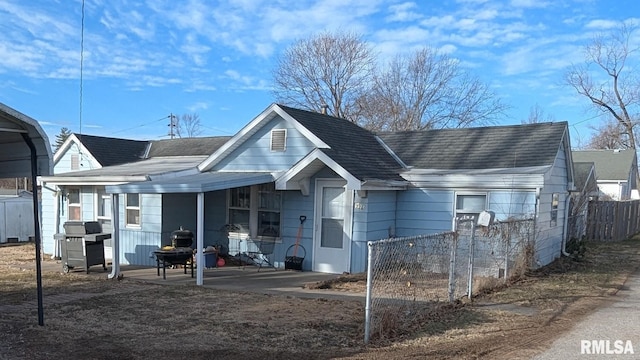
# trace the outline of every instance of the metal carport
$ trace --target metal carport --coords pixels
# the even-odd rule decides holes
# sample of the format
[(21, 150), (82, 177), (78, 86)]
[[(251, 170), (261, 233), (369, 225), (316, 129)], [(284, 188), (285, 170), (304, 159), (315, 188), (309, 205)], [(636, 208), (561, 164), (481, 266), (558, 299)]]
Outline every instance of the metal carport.
[(38, 319), (39, 325), (44, 325), (43, 315), (41, 269), (41, 256), (40, 252), (41, 244), (40, 222), (37, 183), (37, 176), (47, 176), (52, 174), (52, 156), (50, 144), (46, 134), (37, 121), (5, 105), (0, 102), (0, 178), (30, 177), (32, 181), (35, 244), (36, 250), (36, 271), (37, 275)]

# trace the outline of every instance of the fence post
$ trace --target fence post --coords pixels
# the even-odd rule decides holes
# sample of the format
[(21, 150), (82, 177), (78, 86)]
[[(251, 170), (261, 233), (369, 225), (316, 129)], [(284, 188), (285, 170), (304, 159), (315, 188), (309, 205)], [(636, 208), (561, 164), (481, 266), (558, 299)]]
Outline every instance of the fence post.
[(449, 302), (453, 302), (455, 294), (455, 281), (456, 277), (455, 273), (456, 265), (456, 256), (458, 240), (458, 221), (456, 218), (456, 230), (453, 236), (453, 240), (451, 244), (450, 264), (449, 273), (449, 287), (448, 292), (449, 298)]
[(364, 344), (367, 345), (370, 339), (371, 325), (371, 307), (373, 267), (372, 255), (373, 249), (373, 244), (370, 240), (367, 244), (368, 249), (367, 264), (366, 294), (365, 313), (365, 321)]
[(468, 275), (468, 299), (472, 299), (473, 279), (474, 252), (475, 235), (476, 227), (476, 222), (475, 217), (472, 217), (470, 221), (471, 221), (471, 235), (469, 247), (469, 252)]

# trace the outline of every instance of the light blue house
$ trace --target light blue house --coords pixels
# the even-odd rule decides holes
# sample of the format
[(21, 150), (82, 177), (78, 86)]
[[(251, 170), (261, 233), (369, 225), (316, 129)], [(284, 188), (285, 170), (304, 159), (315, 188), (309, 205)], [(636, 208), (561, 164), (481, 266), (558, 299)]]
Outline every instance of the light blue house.
[[(57, 174), (44, 181), (61, 186), (103, 186), (113, 205), (114, 256), (123, 264), (155, 265), (150, 253), (168, 241), (168, 235), (181, 226), (195, 232), (197, 249), (215, 244), (232, 253), (245, 251), (251, 240), (273, 241), (276, 245), (272, 258), (276, 265), (282, 268), (287, 248), (296, 241), (302, 215), (308, 220), (302, 225), (301, 245), (307, 250), (303, 266), (305, 270), (333, 273), (365, 271), (367, 241), (390, 237), (433, 233), (452, 230), (456, 216), (478, 213), (483, 210), (493, 210), (498, 219), (536, 217), (535, 257), (538, 264), (545, 265), (561, 255), (566, 228), (569, 193), (573, 188), (572, 160), (566, 122), (478, 128), (374, 134), (348, 121), (321, 114), (272, 104), (231, 138), (205, 156), (185, 156), (149, 157), (136, 162), (71, 173)], [(82, 211), (83, 220), (94, 220), (91, 216)], [(202, 270), (199, 266), (197, 282), (201, 283)], [(60, 207), (68, 206), (63, 197)]]

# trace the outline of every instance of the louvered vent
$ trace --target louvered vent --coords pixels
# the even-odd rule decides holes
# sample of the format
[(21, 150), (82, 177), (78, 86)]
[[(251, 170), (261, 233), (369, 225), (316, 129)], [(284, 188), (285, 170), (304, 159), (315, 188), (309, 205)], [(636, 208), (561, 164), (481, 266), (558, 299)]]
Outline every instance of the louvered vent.
[(285, 151), (286, 147), (286, 129), (276, 129), (271, 131), (271, 151)]
[(79, 155), (77, 154), (72, 154), (71, 157), (71, 170), (77, 170), (80, 168), (79, 163)]

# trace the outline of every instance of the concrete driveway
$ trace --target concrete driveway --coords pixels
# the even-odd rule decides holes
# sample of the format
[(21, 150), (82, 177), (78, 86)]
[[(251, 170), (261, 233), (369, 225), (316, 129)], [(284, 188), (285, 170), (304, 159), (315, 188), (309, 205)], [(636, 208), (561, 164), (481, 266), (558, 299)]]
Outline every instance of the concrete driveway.
[(572, 330), (556, 340), (548, 350), (533, 358), (537, 360), (560, 359), (640, 359), (640, 272), (636, 272), (627, 281), (624, 287), (616, 294), (619, 300), (598, 310), (577, 324)]

